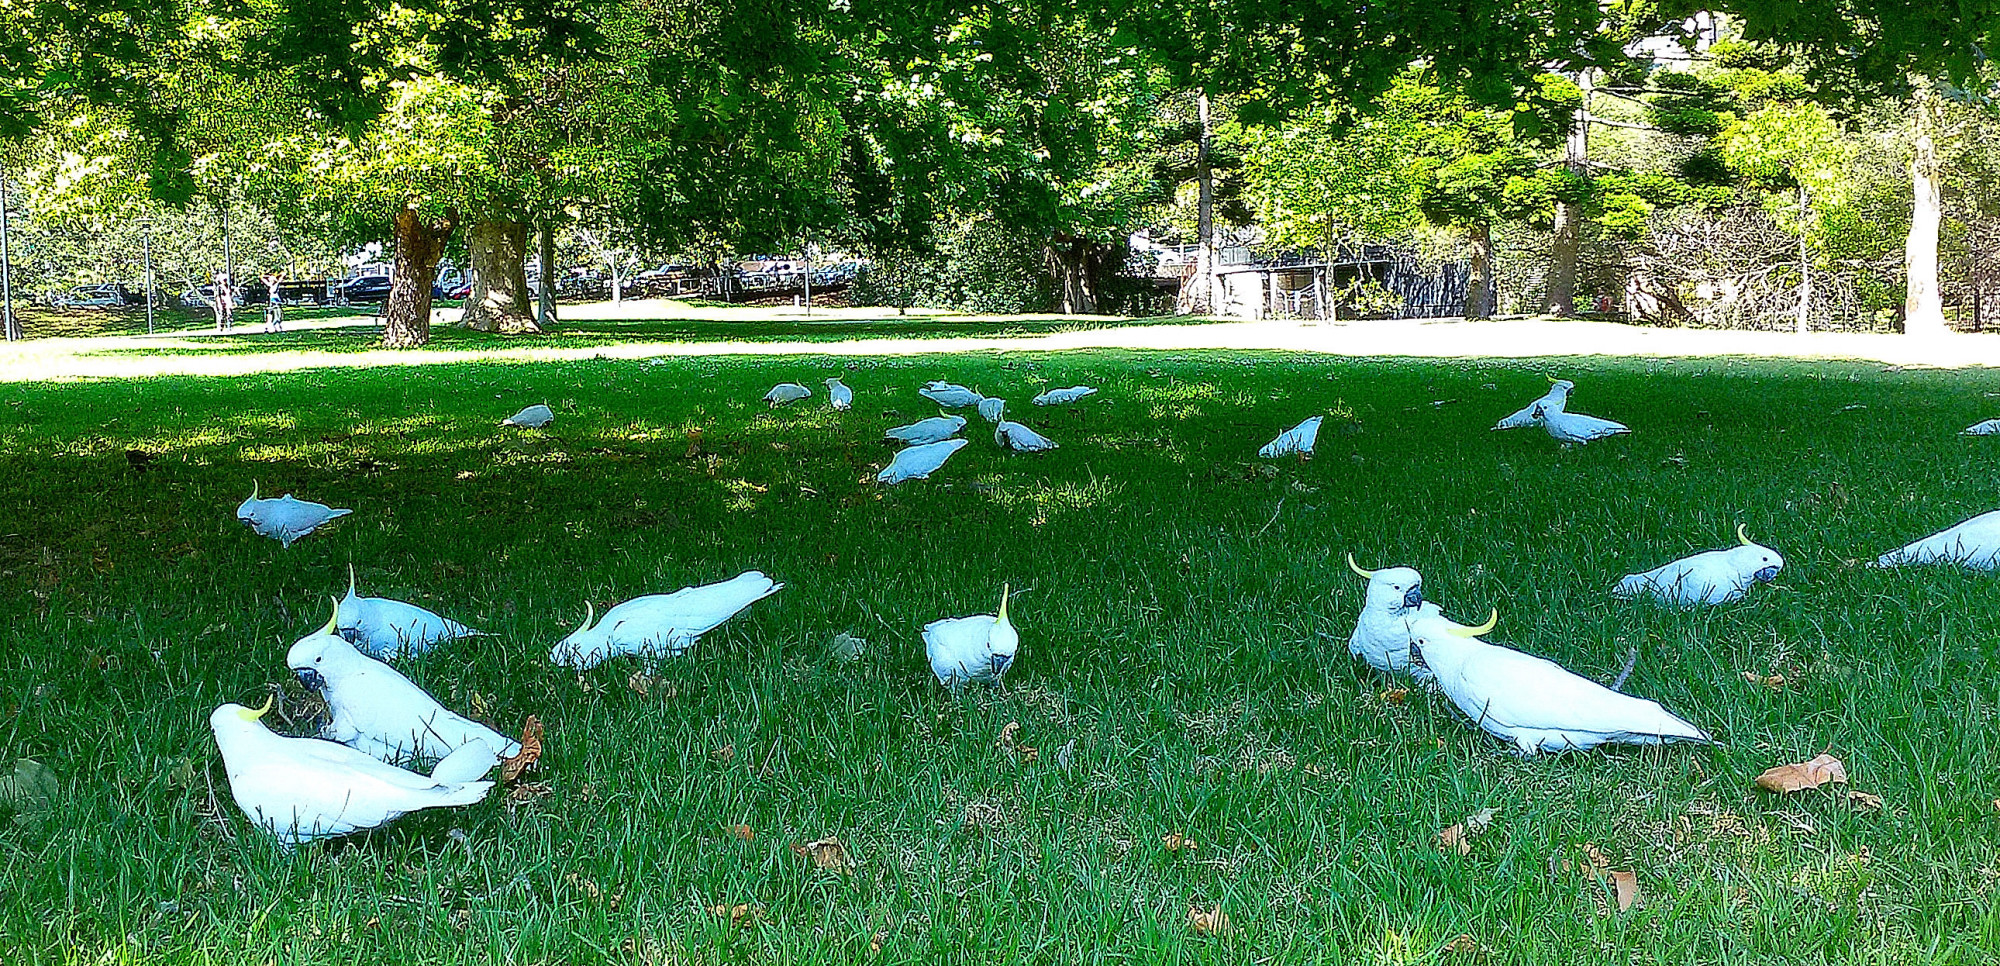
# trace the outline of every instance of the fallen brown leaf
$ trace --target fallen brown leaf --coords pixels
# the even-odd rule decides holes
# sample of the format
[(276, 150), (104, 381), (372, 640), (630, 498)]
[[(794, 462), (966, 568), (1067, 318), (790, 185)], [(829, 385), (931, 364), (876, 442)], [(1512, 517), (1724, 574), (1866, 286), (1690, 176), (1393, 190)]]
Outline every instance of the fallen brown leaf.
[(886, 939), (886, 933), (882, 931), (876, 931), (871, 935), (870, 944), (870, 948), (871, 954), (878, 954), (881, 952)]
[(729, 826), (729, 832), (731, 836), (739, 840), (747, 842), (753, 840), (755, 836), (755, 832), (750, 826), (739, 824)]
[(1775, 675), (1763, 676), (1751, 671), (1744, 671), (1741, 676), (1750, 683), (1762, 686), (1772, 690), (1778, 690), (1786, 684), (1786, 678), (1782, 675)]
[(1004, 727), (995, 743), (995, 747), (1013, 754), (1023, 763), (1030, 763), (1038, 759), (1038, 749), (1020, 742), (1019, 737), (1021, 726), (1018, 721), (1011, 721)]
[(1184, 836), (1177, 832), (1172, 832), (1162, 838), (1163, 845), (1168, 852), (1191, 851), (1198, 849), (1199, 843), (1194, 839)]
[(649, 694), (656, 679), (640, 670), (634, 670), (628, 678), (627, 684), (629, 689), (642, 696)]
[(1883, 800), (1880, 796), (1870, 793), (1850, 790), (1848, 794), (1848, 802), (1855, 808), (1867, 810), (1880, 810), (1884, 804)]
[[(1579, 848), (1585, 857), (1585, 863), (1575, 864), (1568, 859), (1562, 860), (1561, 867), (1565, 870), (1575, 869), (1580, 872), (1610, 883), (1613, 896), (1619, 911), (1627, 911), (1637, 900), (1641, 894), (1635, 872), (1614, 869), (1611, 862), (1594, 843), (1586, 842)], [(1598, 905), (1600, 913), (1608, 912), (1600, 899)]]
[(574, 888), (583, 893), (592, 900), (598, 899), (601, 895), (601, 888), (593, 881), (583, 877), (577, 873), (571, 872), (566, 877), (566, 881)]
[(735, 750), (732, 743), (721, 746), (711, 751), (711, 758), (717, 761), (726, 763), (733, 760), (735, 754)]
[(1468, 816), (1460, 822), (1441, 830), (1437, 836), (1437, 846), (1439, 850), (1448, 854), (1454, 851), (1461, 856), (1468, 856), (1472, 852), (1471, 839), (1492, 822), (1496, 814), (1495, 809), (1487, 808)]
[(793, 846), (792, 851), (797, 855), (811, 858), (816, 868), (843, 873), (851, 871), (851, 861), (844, 847), (836, 837), (829, 837), (812, 842)]
[(713, 915), (729, 919), (732, 925), (742, 927), (756, 925), (762, 917), (762, 911), (757, 907), (746, 903), (733, 905), (719, 904), (712, 906), (710, 910)]
[(525, 722), (520, 740), (521, 749), (517, 755), (501, 760), (501, 778), (503, 782), (511, 782), (517, 779), (523, 771), (536, 765), (542, 752), (543, 725), (536, 716), (530, 715)]
[(1455, 955), (1476, 955), (1481, 951), (1478, 943), (1470, 934), (1461, 933), (1443, 946), (1443, 952)]
[(1829, 754), (1821, 754), (1808, 761), (1778, 766), (1768, 769), (1757, 777), (1756, 784), (1764, 790), (1775, 793), (1790, 793), (1817, 788), (1829, 783), (1846, 784), (1847, 776), (1843, 763)]
[(517, 807), (551, 794), (553, 790), (550, 782), (518, 782), (507, 789), (507, 804), (511, 807)]
[(1198, 906), (1190, 908), (1188, 915), (1189, 925), (1196, 934), (1208, 936), (1225, 936), (1234, 932), (1233, 924), (1227, 914), (1218, 905), (1204, 911)]
[(1377, 697), (1385, 704), (1403, 704), (1408, 696), (1408, 689), (1402, 688), (1393, 688), (1382, 691)]

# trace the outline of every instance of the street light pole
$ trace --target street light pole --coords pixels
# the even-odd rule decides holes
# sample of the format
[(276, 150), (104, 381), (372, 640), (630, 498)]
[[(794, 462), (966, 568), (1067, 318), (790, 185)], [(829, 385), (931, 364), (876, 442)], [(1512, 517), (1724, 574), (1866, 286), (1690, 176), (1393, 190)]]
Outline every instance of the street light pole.
[(150, 248), (151, 231), (154, 225), (149, 215), (141, 220), (143, 240), (144, 274), (146, 295), (147, 329), (149, 335), (153, 333), (155, 308), (154, 293), (154, 276)]
[(24, 337), (14, 312), (11, 296), (11, 256), (9, 245), (8, 199), (6, 189), (6, 178), (4, 170), (0, 170), (0, 327), (4, 327), (6, 341), (19, 341)]

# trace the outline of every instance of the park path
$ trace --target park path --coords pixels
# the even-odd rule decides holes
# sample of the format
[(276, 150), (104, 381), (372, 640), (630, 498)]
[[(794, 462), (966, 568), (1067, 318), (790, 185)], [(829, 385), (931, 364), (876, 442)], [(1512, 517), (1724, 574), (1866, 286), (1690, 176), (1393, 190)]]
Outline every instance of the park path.
[[(1339, 322), (1257, 321), (1091, 327), (1097, 320), (1077, 318), (1075, 330), (1016, 335), (915, 338), (860, 335), (841, 342), (776, 340), (632, 341), (586, 347), (521, 347), (484, 350), (232, 351), (232, 343), (260, 338), (242, 327), (230, 334), (186, 333), (170, 336), (37, 340), (0, 346), (0, 382), (176, 375), (232, 375), (308, 368), (438, 364), (481, 360), (538, 361), (705, 356), (874, 356), (1001, 351), (1054, 352), (1105, 349), (1148, 351), (1203, 350), (1289, 351), (1349, 357), (1518, 358), (1598, 356), (1842, 359), (1921, 367), (2000, 367), (2000, 338), (1963, 334), (1927, 339), (1894, 334), (1749, 332), (1652, 328), (1590, 321), (1522, 319), (1471, 322), (1454, 319)], [(807, 320), (797, 309), (690, 308), (675, 302), (670, 315), (657, 303), (629, 302), (614, 314), (609, 305), (569, 307), (564, 313), (596, 321), (659, 318), (777, 322)], [(811, 321), (884, 319), (879, 310), (815, 309)], [(294, 326), (322, 328), (357, 325), (346, 319)]]

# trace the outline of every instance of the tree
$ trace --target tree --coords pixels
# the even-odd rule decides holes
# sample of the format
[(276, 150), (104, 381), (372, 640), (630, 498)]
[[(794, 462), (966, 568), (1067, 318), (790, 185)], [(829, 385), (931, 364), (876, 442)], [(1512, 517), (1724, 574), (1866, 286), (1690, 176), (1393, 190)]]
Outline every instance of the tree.
[[(1772, 104), (1728, 125), (1719, 139), (1724, 159), (1766, 192), (1766, 206), (1777, 221), (1796, 234), (1800, 275), (1796, 328), (1800, 333), (1806, 332), (1811, 318), (1813, 247), (1823, 225), (1819, 216), (1842, 196), (1842, 170), (1853, 148), (1829, 113), (1814, 103), (1795, 104)], [(1796, 199), (1795, 209), (1784, 199), (1789, 196)]]

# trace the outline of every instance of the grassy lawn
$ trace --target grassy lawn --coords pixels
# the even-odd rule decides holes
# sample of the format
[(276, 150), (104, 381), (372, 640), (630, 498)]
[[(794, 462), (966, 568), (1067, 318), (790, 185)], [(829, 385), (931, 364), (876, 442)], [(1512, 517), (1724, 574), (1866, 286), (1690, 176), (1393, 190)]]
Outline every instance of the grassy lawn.
[[(1945, 570), (1874, 571), (1853, 563), (2000, 504), (1995, 441), (1953, 435), (2000, 410), (1996, 374), (1735, 360), (1377, 362), (1275, 354), (1105, 351), (834, 359), (712, 357), (430, 366), (0, 386), (0, 766), (32, 756), (62, 777), (56, 808), (0, 825), (0, 961), (195, 963), (835, 962), (1990, 963), (2000, 959), (2000, 601), (1991, 578)], [(513, 732), (530, 713), (548, 723), (545, 790), (424, 815), (355, 840), (283, 854), (236, 812), (205, 719), (214, 706), (285, 688), (297, 719), (310, 704), (284, 668), (284, 648), (322, 623), (353, 562), (364, 592), (413, 600), (497, 635), (459, 643), (403, 668), (442, 700)], [(1344, 652), (1363, 588), (1340, 560), (1351, 548), (1364, 566), (1415, 565), (1449, 614), (1502, 613), (1493, 638), (1605, 680), (1639, 647), (1628, 687), (1712, 731), (1725, 745), (1520, 758), (1469, 725), (1446, 700), (1376, 675)], [(546, 660), (585, 609), (756, 569), (788, 584), (675, 661), (610, 663), (579, 678)], [(938, 377), (1011, 399), (1010, 414), (1063, 443), (1047, 456), (1006, 456), (974, 416), (971, 444), (929, 481), (878, 488), (882, 428), (936, 413), (914, 390)], [(1690, 614), (1612, 600), (1618, 576), (1732, 541), (1737, 522), (1788, 558), (1784, 575), (1740, 605)], [(991, 612), (1004, 581), (1024, 590), (1012, 608), (1024, 643), (1006, 688), (953, 699), (929, 677), (918, 629), (939, 617)], [(1538, 431), (1488, 432), (1492, 422), (1546, 389), (1545, 370), (1577, 380), (1574, 409), (1631, 423), (1636, 435), (1563, 452)], [(284, 551), (233, 519), (252, 482), (357, 511)], [(1883, 808), (1856, 807), (1840, 787), (1778, 799), (1752, 788), (1759, 771), (1828, 750)], [(830, 413), (821, 396), (772, 413), (756, 400), (778, 380), (813, 385), (838, 372), (857, 393), (854, 412)], [(1256, 447), (1310, 413), (1330, 413), (1313, 461), (1256, 461)], [(1622, 913), (1602, 882), (1574, 871), (1587, 843), (1637, 879), (1641, 898)], [(1486, 808), (1495, 818), (1466, 854), (1438, 848), (1438, 831)], [(497, 420), (535, 401), (558, 410), (549, 432), (502, 432)], [(852, 869), (822, 870), (792, 848), (831, 835), (846, 846)], [(1033, 392), (1082, 382), (1103, 393), (1067, 410), (1027, 406)], [(1188, 912), (1221, 907), (1228, 934), (1199, 935)], [(833, 644), (842, 632), (869, 642), (853, 664)], [(141, 473), (125, 450), (157, 454)]]

